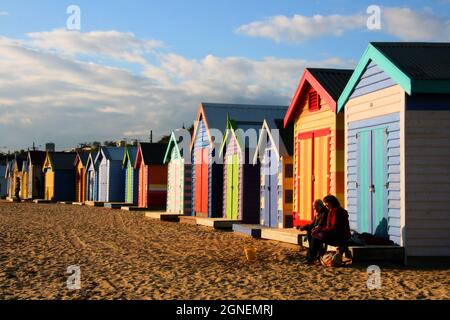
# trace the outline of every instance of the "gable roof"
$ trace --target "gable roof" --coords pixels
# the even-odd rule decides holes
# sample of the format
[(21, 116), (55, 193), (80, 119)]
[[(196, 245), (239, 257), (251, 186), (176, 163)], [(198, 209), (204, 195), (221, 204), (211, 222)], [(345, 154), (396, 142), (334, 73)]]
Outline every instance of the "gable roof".
[(199, 110), (191, 144), (191, 150), (193, 149), (198, 128), (199, 122), (202, 118), (205, 124), (211, 148), (214, 148), (215, 146), (210, 133), (210, 129), (217, 129), (222, 132), (226, 129), (228, 117), (234, 120), (245, 121), (258, 121), (261, 125), (265, 117), (272, 118), (280, 118), (279, 114), (286, 112), (287, 106), (269, 105), (259, 105), (237, 104), (211, 103), (201, 103)]
[(17, 171), (21, 172), (23, 166), (26, 161), (26, 159), (20, 158), (16, 158), (13, 160), (13, 164), (14, 168), (13, 170), (17, 169)]
[[(267, 121), (266, 119), (263, 123), (258, 140), (257, 150), (262, 152), (262, 148), (266, 146), (263, 139), (269, 138), (274, 146), (279, 148), (275, 148), (278, 157), (285, 156), (291, 156), (293, 153), (294, 124), (292, 122), (284, 129), (284, 119), (274, 119)], [(273, 135), (271, 130), (275, 130), (273, 129), (278, 130), (279, 134), (279, 139), (278, 144)], [(253, 162), (255, 165), (260, 154), (260, 152), (255, 152)]]
[(44, 151), (29, 151), (28, 154), (28, 165), (37, 165), (41, 166), (44, 164), (46, 156), (46, 152)]
[(168, 146), (167, 147), (166, 152), (164, 158), (164, 163), (168, 163), (170, 161), (173, 148), (176, 150), (178, 157), (182, 158), (184, 156), (183, 151), (184, 150), (180, 150), (179, 145), (179, 143), (183, 141), (183, 137), (179, 130), (174, 130), (171, 134)]
[(95, 161), (99, 161), (98, 160), (101, 155), (104, 156), (107, 160), (112, 161), (123, 161), (124, 156), (126, 147), (101, 147), (100, 150), (95, 159)]
[(164, 164), (164, 159), (165, 153), (167, 149), (168, 144), (166, 143), (140, 143), (138, 152), (138, 156), (140, 154), (145, 165), (159, 165)]
[(128, 159), (131, 163), (131, 167), (132, 165), (134, 167), (136, 160), (138, 149), (137, 147), (127, 147), (125, 151), (122, 163), (122, 164), (124, 167)]
[(312, 68), (306, 68), (303, 74), (295, 94), (291, 102), (288, 110), (284, 119), (284, 125), (287, 126), (294, 116), (299, 103), (310, 87), (317, 91), (321, 98), (325, 100), (328, 106), (336, 113), (337, 107), (337, 102), (340, 96), (352, 74), (354, 70), (344, 69), (334, 69)]
[(410, 42), (376, 42), (370, 43), (338, 101), (338, 110), (342, 109), (350, 97), (369, 63), (373, 61), (394, 81), (403, 88), (406, 93), (410, 95), (414, 93), (450, 93), (450, 43), (432, 43)]
[(89, 166), (93, 166), (93, 167), (95, 171), (95, 159), (97, 158), (99, 151), (89, 152), (88, 158), (86, 164), (86, 168), (87, 170), (91, 167)]
[(48, 152), (47, 154), (46, 165), (48, 160), (49, 161), (53, 171), (62, 170), (74, 170), (74, 166), (73, 165), (77, 154), (73, 152)]
[(75, 159), (74, 164), (75, 167), (80, 160), (82, 164), (84, 168), (85, 166), (86, 168), (88, 160), (90, 153), (88, 152), (78, 152)]

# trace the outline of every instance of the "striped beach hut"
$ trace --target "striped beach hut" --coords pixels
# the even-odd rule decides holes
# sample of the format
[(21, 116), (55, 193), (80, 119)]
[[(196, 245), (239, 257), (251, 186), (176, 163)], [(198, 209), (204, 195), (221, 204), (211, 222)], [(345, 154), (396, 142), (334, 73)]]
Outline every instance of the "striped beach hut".
[(450, 216), (448, 212), (450, 203), (450, 43), (370, 43), (339, 100), (338, 109), (345, 110), (346, 182), (346, 200), (352, 228), (360, 232), (366, 232), (387, 238), (404, 247), (407, 257), (450, 256)]
[(165, 208), (167, 203), (167, 165), (164, 164), (164, 158), (168, 143), (140, 143), (139, 146), (135, 165), (135, 169), (139, 169), (138, 204), (139, 208), (148, 208), (157, 210)]
[(248, 224), (258, 224), (260, 221), (260, 167), (259, 163), (253, 164), (254, 155), (257, 149), (259, 133), (264, 121), (272, 122), (283, 117), (287, 110), (287, 106), (238, 105), (229, 105), (228, 110), (234, 110), (233, 115), (229, 114), (227, 122), (226, 130), (222, 145), (220, 149), (220, 154), (224, 156), (223, 183), (224, 192), (223, 195), (223, 209), (222, 216), (228, 220), (238, 220)]
[(315, 199), (321, 199), (331, 193), (343, 202), (344, 198), (344, 114), (337, 111), (337, 102), (339, 97), (352, 74), (352, 70), (330, 69), (320, 69), (306, 68), (285, 117), (285, 125), (294, 124), (294, 170), (295, 174), (294, 185), (294, 225), (299, 226), (310, 223), (314, 217), (313, 203)]
[(45, 184), (43, 171), (43, 167), (46, 157), (46, 151), (29, 151), (27, 164), (28, 164), (28, 188), (28, 193), (27, 198), (32, 199), (44, 199), (44, 192)]
[(294, 225), (292, 216), (293, 206), (293, 125), (291, 124), (285, 129), (283, 119), (276, 119), (274, 120), (265, 120), (261, 129), (258, 141), (257, 152), (254, 157), (253, 163), (256, 164), (259, 159), (260, 163), (260, 224), (267, 227), (276, 228), (290, 228)]
[(86, 201), (98, 201), (98, 165), (95, 161), (96, 157), (97, 157), (98, 151), (89, 153), (86, 165), (86, 196), (85, 194)]
[(176, 214), (191, 215), (192, 213), (192, 178), (190, 154), (184, 154), (189, 152), (189, 141), (186, 149), (179, 146), (183, 142), (176, 130), (171, 134), (170, 139), (164, 159), (164, 163), (168, 165), (168, 176), (167, 199), (167, 212)]
[(98, 171), (98, 197), (97, 201), (102, 202), (124, 202), (125, 198), (124, 192), (125, 184), (125, 176), (122, 164), (125, 153), (125, 147), (101, 147), (94, 161), (97, 165)]
[(136, 147), (127, 147), (124, 156), (122, 165), (125, 173), (125, 202), (130, 204), (137, 205), (138, 203), (138, 191), (139, 173), (138, 169), (135, 169), (135, 165), (138, 148)]
[(75, 201), (79, 203), (84, 203), (86, 200), (86, 189), (87, 185), (86, 181), (87, 175), (87, 164), (89, 157), (90, 153), (86, 152), (77, 152), (74, 164), (75, 172)]
[(76, 153), (68, 152), (47, 152), (46, 159), (43, 166), (43, 171), (45, 175), (45, 200), (54, 201), (75, 201), (75, 170), (73, 165), (76, 157)]
[(8, 192), (8, 187), (6, 173), (7, 166), (5, 165), (0, 165), (0, 198), (4, 198), (7, 196)]

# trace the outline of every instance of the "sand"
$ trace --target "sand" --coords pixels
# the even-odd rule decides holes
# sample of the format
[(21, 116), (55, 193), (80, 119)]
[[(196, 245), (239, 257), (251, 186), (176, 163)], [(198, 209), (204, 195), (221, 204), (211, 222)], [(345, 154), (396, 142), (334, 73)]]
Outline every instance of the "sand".
[[(449, 299), (450, 271), (448, 267), (416, 268), (388, 265), (382, 265), (382, 288), (370, 291), (367, 287), (366, 265), (355, 265), (343, 268), (326, 268), (319, 266), (308, 266), (301, 262), (306, 253), (295, 246), (269, 241), (258, 240), (228, 232), (213, 231), (207, 228), (146, 219), (139, 213), (66, 205), (24, 204), (0, 202), (0, 299), (187, 299), (191, 300), (216, 299)], [(66, 285), (67, 267), (77, 264), (81, 269), (81, 290), (69, 290)], [(251, 264), (246, 261), (243, 252), (245, 246), (257, 247), (257, 261)]]

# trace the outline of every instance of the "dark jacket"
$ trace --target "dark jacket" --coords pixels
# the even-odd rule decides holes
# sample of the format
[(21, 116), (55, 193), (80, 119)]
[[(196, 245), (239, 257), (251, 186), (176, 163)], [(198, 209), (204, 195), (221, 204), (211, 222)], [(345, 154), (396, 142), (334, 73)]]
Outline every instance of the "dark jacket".
[(326, 226), (328, 213), (328, 209), (325, 207), (323, 207), (321, 211), (317, 213), (312, 223), (304, 226), (300, 229), (306, 231), (308, 231), (309, 229), (309, 231), (317, 227), (322, 227)]
[(331, 209), (328, 213), (327, 221), (325, 226), (320, 228), (324, 232), (328, 235), (326, 236), (337, 239), (347, 240), (351, 238), (351, 234), (349, 222), (349, 216), (347, 211), (341, 207), (333, 209)]

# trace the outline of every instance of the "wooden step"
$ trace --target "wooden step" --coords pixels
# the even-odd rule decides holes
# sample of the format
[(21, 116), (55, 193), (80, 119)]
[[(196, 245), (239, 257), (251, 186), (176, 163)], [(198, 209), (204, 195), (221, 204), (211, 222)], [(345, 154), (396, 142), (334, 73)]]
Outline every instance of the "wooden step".
[(146, 208), (142, 208), (135, 206), (123, 206), (122, 205), (121, 210), (128, 211), (135, 211), (140, 212), (138, 211), (143, 212), (148, 211), (150, 210)]
[(57, 204), (70, 205), (72, 205), (73, 202), (71, 201), (58, 201)]
[(86, 206), (95, 207), (102, 207), (104, 206), (104, 202), (92, 201), (86, 201), (85, 204)]
[(144, 214), (146, 218), (155, 219), (157, 219), (163, 221), (170, 221), (177, 222), (180, 220), (181, 214), (177, 214), (164, 212), (148, 212), (148, 211)]
[(197, 225), (197, 217), (193, 216), (180, 216), (179, 218), (179, 222), (183, 224)]
[[(370, 245), (368, 246), (350, 246), (349, 249), (353, 256), (353, 262), (385, 262), (400, 263), (404, 263), (404, 259), (405, 255), (404, 247), (396, 246), (392, 246)], [(309, 248), (309, 244), (307, 238), (307, 236), (303, 236), (302, 243), (303, 248)], [(327, 251), (336, 251), (338, 247), (331, 246), (327, 246)]]
[(121, 209), (123, 207), (130, 207), (133, 205), (128, 203), (111, 202), (107, 202), (109, 203), (104, 203), (104, 207), (110, 209)]
[(209, 227), (216, 229), (232, 229), (233, 225), (234, 224), (238, 224), (242, 223), (241, 221), (231, 220), (223, 218), (201, 218), (197, 217), (197, 225), (199, 225)]
[(83, 202), (73, 202), (72, 205), (81, 206), (85, 205), (84, 204)]
[(262, 229), (267, 228), (267, 227), (261, 225), (245, 224), (233, 224), (232, 228), (234, 232), (245, 235), (250, 236), (254, 238), (261, 238), (261, 233)]
[(41, 199), (37, 199), (33, 201), (34, 203), (39, 204), (46, 204), (55, 203), (49, 200)]
[(283, 229), (267, 228), (263, 228), (265, 229), (261, 229), (261, 239), (271, 240), (288, 243), (298, 245), (302, 245), (302, 236), (307, 233), (299, 231), (293, 228)]

